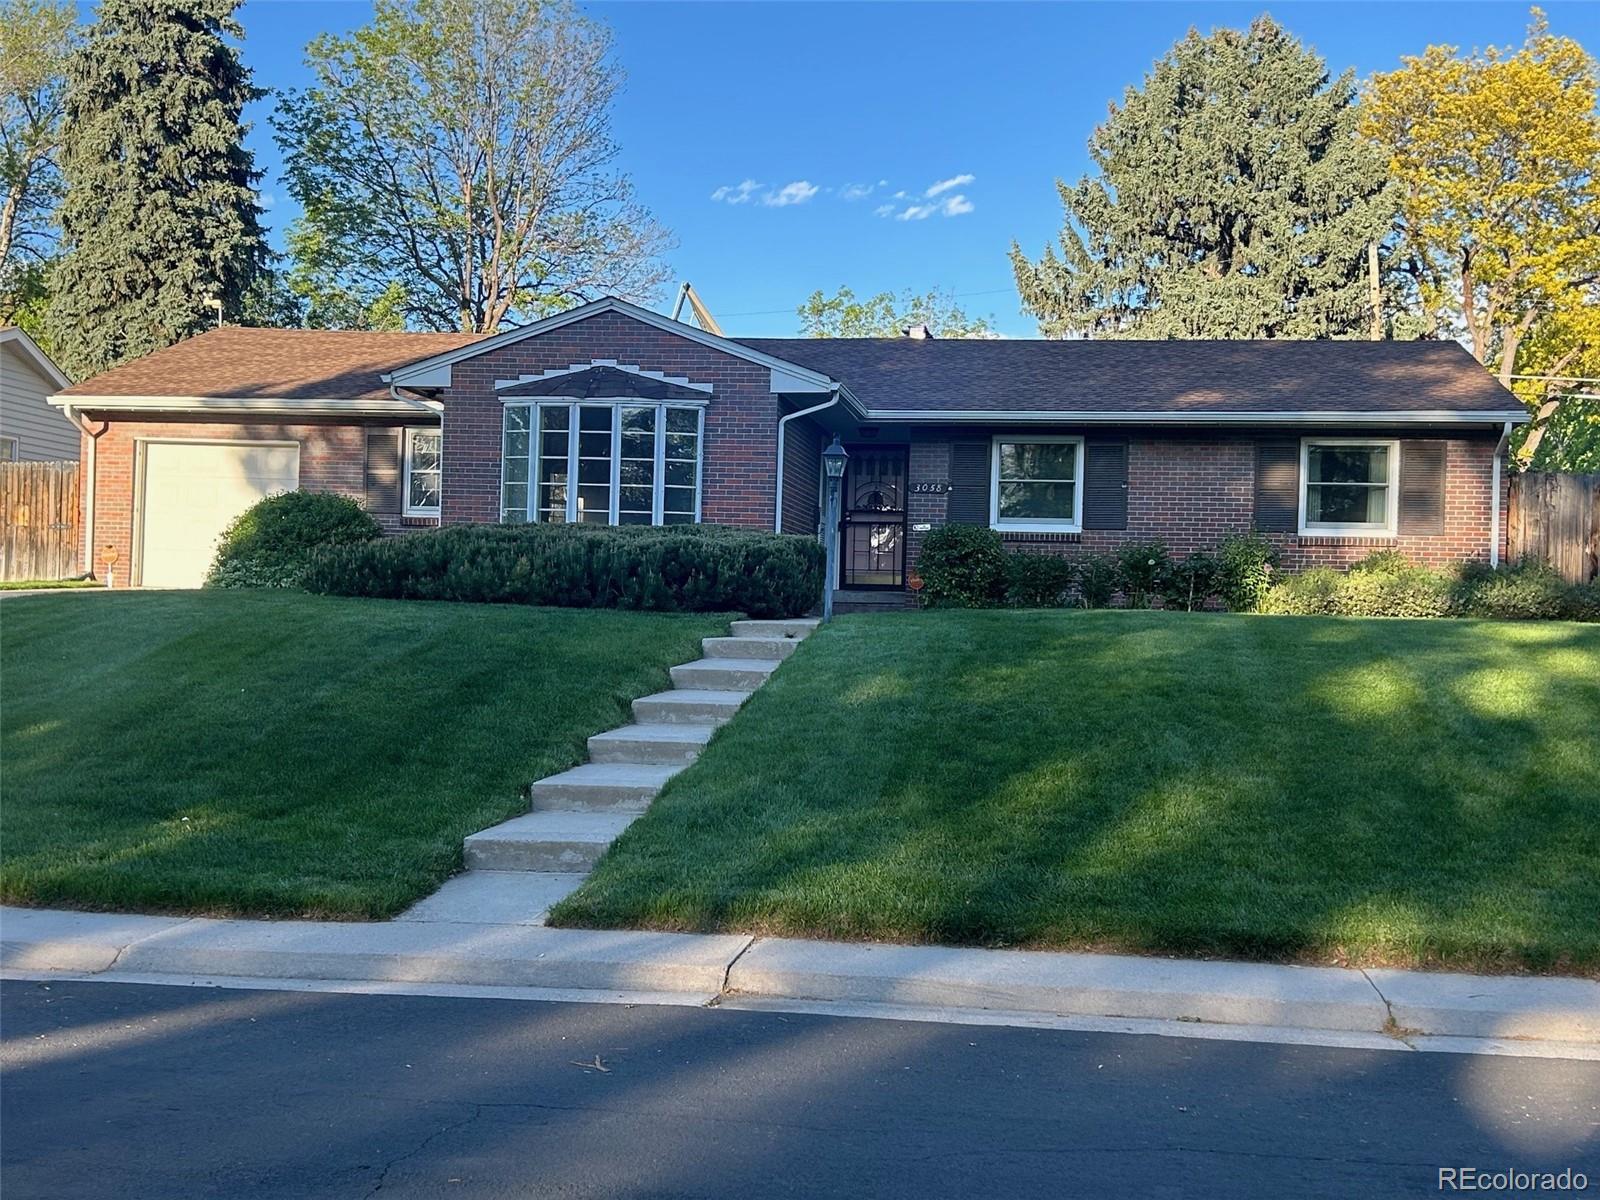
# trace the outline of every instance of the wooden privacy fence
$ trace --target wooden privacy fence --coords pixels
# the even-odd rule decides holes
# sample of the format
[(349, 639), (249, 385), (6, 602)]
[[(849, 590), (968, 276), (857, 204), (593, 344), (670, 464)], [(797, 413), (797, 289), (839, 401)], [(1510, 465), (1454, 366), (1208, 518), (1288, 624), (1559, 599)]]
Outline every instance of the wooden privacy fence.
[(1508, 524), (1508, 556), (1513, 563), (1526, 556), (1548, 564), (1570, 582), (1583, 583), (1595, 578), (1600, 569), (1600, 474), (1577, 474), (1529, 472), (1512, 477)]
[(0, 581), (67, 579), (81, 574), (80, 489), (80, 464), (73, 462), (0, 462)]

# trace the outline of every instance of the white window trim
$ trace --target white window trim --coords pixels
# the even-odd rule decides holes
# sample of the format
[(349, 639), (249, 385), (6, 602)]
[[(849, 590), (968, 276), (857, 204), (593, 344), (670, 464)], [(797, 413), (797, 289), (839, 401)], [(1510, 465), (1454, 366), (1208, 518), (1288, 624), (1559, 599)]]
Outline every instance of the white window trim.
[[(1085, 456), (1083, 436), (1017, 433), (996, 436), (992, 439), (990, 473), (990, 527), (999, 531), (1074, 533), (1082, 531)], [(1025, 444), (1070, 444), (1075, 446), (1074, 487), (1074, 519), (1069, 521), (1037, 519), (1002, 519), (999, 514), (1000, 450), (1002, 443)]]
[[(440, 517), (442, 508), (442, 488), (443, 476), (442, 453), (442, 428), (438, 426), (406, 427), (404, 433), (404, 448), (402, 468), (402, 515), (409, 517)], [(412, 450), (413, 437), (417, 434), (435, 434), (440, 436), (440, 464), (439, 468), (440, 486), (439, 491), (441, 504), (431, 506), (413, 506), (411, 502)]]
[[(653, 401), (630, 397), (603, 397), (576, 399), (525, 397), (505, 399), (503, 408), (522, 407), (528, 409), (529, 441), (526, 523), (539, 523), (538, 474), (541, 408), (567, 408), (569, 415), (568, 433), (566, 523), (577, 523), (579, 409), (584, 407), (612, 409), (610, 460), (610, 504), (607, 525), (619, 525), (621, 442), (621, 411), (625, 408), (654, 408), (656, 412), (656, 433), (652, 493), (652, 526), (665, 526), (665, 483), (666, 411), (676, 409), (694, 412), (697, 419), (693, 523), (701, 524), (704, 484), (705, 404), (686, 400)], [(504, 423), (501, 428), (501, 472), (499, 502), (500, 519), (504, 521), (505, 458), (504, 453)]]
[[(1397, 439), (1362, 437), (1313, 437), (1301, 439), (1300, 452), (1297, 530), (1299, 535), (1313, 537), (1396, 537), (1397, 533), (1401, 442)], [(1308, 468), (1309, 451), (1312, 446), (1357, 446), (1384, 447), (1389, 450), (1389, 476), (1384, 485), (1386, 492), (1385, 519), (1383, 523), (1307, 523), (1307, 498), (1310, 484)]]

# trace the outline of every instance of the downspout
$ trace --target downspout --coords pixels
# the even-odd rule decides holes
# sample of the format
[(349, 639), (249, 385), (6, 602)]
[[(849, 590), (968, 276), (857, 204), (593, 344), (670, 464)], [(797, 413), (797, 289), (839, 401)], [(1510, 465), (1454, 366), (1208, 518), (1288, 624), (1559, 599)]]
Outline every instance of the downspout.
[(1495, 449), (1492, 462), (1492, 496), (1491, 539), (1489, 560), (1491, 567), (1498, 567), (1500, 562), (1501, 526), (1501, 488), (1502, 460), (1509, 443), (1512, 430), (1512, 422), (1505, 421), (1503, 431)]
[(835, 384), (827, 401), (809, 408), (802, 409), (780, 417), (777, 428), (776, 459), (775, 518), (775, 532), (782, 532), (784, 470), (784, 461), (787, 423), (795, 419), (814, 414), (838, 404), (840, 397), (840, 384)]
[(69, 404), (63, 406), (63, 413), (88, 440), (87, 461), (85, 465), (86, 485), (84, 489), (84, 574), (95, 578), (94, 561), (96, 492), (97, 474), (97, 441), (109, 428), (109, 422), (102, 420), (99, 432), (91, 432), (87, 420)]

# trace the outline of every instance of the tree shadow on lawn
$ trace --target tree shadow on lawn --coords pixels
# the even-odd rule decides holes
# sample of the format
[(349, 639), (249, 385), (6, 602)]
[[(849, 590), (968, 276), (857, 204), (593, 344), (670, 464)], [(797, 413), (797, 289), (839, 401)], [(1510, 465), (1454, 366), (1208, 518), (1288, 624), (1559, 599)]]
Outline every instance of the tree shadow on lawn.
[[(778, 674), (700, 765), (680, 777), (557, 916), (561, 921), (730, 929), (802, 935), (1516, 969), (1593, 971), (1600, 961), (1600, 754), (1596, 632), (1565, 625), (1489, 626), (1476, 622), (1343, 622), (1147, 614), (991, 614), (967, 637), (926, 623), (914, 639), (874, 646), (872, 626), (845, 624), (818, 640), (814, 670)], [(1027, 623), (996, 636), (988, 621)]]

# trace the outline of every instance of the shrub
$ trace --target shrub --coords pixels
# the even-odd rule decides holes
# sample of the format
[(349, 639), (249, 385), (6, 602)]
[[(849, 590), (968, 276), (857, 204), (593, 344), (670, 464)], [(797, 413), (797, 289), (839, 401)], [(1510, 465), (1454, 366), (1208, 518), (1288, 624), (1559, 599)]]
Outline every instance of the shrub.
[(1480, 563), (1462, 565), (1451, 589), (1453, 610), (1464, 616), (1507, 619), (1553, 619), (1566, 616), (1573, 607), (1572, 593), (1576, 590), (1551, 568), (1533, 561), (1526, 560), (1513, 566), (1496, 570)]
[(1266, 539), (1255, 533), (1229, 535), (1224, 538), (1217, 550), (1219, 565), (1218, 593), (1228, 609), (1237, 612), (1259, 612), (1278, 561), (1278, 552)]
[(204, 586), (243, 588), (299, 586), (312, 556), (320, 547), (358, 545), (380, 537), (382, 531), (375, 519), (350, 497), (328, 493), (293, 491), (266, 497), (241, 513), (225, 529)]
[(1020, 552), (1008, 554), (1006, 600), (1010, 606), (1028, 608), (1055, 607), (1065, 603), (1066, 595), (1072, 584), (1075, 573), (1072, 562), (1055, 554)]
[(1568, 593), (1567, 605), (1563, 615), (1566, 619), (1590, 622), (1600, 622), (1600, 576), (1584, 584), (1573, 586)]
[(1079, 560), (1076, 568), (1079, 598), (1085, 608), (1109, 608), (1118, 584), (1119, 567), (1115, 559), (1107, 555), (1092, 555)]
[(1222, 570), (1221, 562), (1215, 555), (1196, 551), (1171, 566), (1162, 582), (1161, 591), (1164, 608), (1191, 611), (1204, 608), (1207, 600), (1218, 591)]
[(1145, 608), (1149, 606), (1150, 597), (1163, 589), (1165, 579), (1171, 568), (1170, 558), (1163, 542), (1154, 541), (1134, 542), (1123, 546), (1117, 551), (1118, 573), (1118, 586), (1127, 599), (1130, 607)]
[(1340, 615), (1378, 617), (1439, 617), (1451, 615), (1452, 609), (1450, 581), (1443, 575), (1421, 567), (1408, 567), (1396, 570), (1390, 562), (1379, 567), (1351, 570), (1341, 577), (1336, 597), (1336, 610)]
[(929, 607), (994, 607), (1004, 600), (1007, 587), (1008, 558), (999, 533), (982, 525), (944, 524), (931, 531), (923, 542), (917, 568), (925, 581), (920, 600)]
[(304, 579), (308, 590), (335, 595), (675, 611), (740, 611), (759, 618), (794, 617), (810, 611), (820, 599), (825, 565), (823, 548), (815, 539), (705, 525), (609, 527), (535, 524), (462, 526), (318, 551)]
[(1332, 615), (1338, 612), (1337, 600), (1343, 577), (1340, 573), (1330, 568), (1320, 567), (1297, 574), (1280, 576), (1265, 592), (1260, 603), (1260, 612), (1293, 615)]
[(1379, 549), (1371, 552), (1348, 568), (1350, 573), (1402, 574), (1413, 569), (1413, 563), (1396, 549)]

